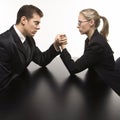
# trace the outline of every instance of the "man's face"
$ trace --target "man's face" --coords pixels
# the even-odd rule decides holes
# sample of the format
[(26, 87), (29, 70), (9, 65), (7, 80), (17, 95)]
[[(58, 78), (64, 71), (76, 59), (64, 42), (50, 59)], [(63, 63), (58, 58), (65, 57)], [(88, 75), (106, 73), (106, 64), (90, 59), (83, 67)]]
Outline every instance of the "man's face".
[(33, 14), (33, 17), (29, 19), (26, 19), (26, 21), (24, 25), (24, 34), (25, 36), (29, 36), (33, 37), (38, 30), (40, 29), (40, 24), (39, 26), (41, 18), (38, 14)]

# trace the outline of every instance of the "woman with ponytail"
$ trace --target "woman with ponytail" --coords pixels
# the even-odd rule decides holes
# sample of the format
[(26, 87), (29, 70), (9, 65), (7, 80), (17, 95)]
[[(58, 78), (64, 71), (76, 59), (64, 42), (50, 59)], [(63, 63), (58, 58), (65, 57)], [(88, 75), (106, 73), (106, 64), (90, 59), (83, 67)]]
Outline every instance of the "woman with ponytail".
[[(80, 72), (86, 69), (88, 69), (88, 74), (89, 78), (94, 78), (100, 81), (102, 81), (108, 84), (109, 85), (120, 95), (120, 81), (118, 76), (116, 77), (117, 74), (115, 72), (115, 62), (112, 49), (108, 43), (107, 36), (109, 32), (109, 27), (108, 20), (103, 16), (99, 15), (97, 11), (93, 9), (89, 8), (90, 9), (85, 9), (81, 11), (80, 12), (78, 18), (78, 25), (77, 27), (79, 31), (83, 36), (84, 33), (87, 37), (85, 41), (85, 46), (83, 56), (82, 54), (76, 61), (71, 58), (71, 56), (66, 47), (66, 45), (62, 44), (61, 47), (62, 51), (60, 56), (63, 62), (68, 70), (70, 74), (75, 74)], [(67, 39), (66, 35), (57, 35), (57, 39), (62, 41), (63, 40)], [(100, 24), (102, 20), (102, 28), (99, 32), (98, 29)]]

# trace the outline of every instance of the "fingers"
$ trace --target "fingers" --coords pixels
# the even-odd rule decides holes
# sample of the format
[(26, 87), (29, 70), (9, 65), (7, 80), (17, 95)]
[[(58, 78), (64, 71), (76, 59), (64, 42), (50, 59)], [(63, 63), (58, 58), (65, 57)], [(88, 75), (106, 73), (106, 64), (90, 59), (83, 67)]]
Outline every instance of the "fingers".
[(67, 43), (67, 41), (62, 41), (60, 40), (58, 41), (60, 46), (62, 45), (66, 45)]
[(59, 42), (60, 43), (62, 43), (66, 44), (67, 42), (67, 38), (65, 34), (60, 34), (56, 37), (59, 37), (57, 38)]
[(67, 39), (58, 39), (58, 42), (61, 43), (67, 43)]
[(66, 35), (64, 34), (57, 34), (56, 37), (56, 39), (62, 39), (60, 40), (64, 39), (67, 39)]
[(62, 49), (66, 48), (67, 40), (67, 36), (64, 34), (58, 34), (57, 36), (56, 34), (55, 40), (55, 44), (56, 48), (57, 48), (61, 47)]

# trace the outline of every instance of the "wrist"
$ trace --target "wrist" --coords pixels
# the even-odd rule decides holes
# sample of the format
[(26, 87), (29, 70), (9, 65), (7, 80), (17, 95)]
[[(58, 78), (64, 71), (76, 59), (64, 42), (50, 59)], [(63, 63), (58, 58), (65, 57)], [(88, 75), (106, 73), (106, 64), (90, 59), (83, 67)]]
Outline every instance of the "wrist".
[(56, 45), (58, 44), (54, 42), (53, 45), (56, 51), (60, 51), (60, 49), (58, 45)]
[(62, 50), (66, 48), (66, 45), (62, 45), (61, 48)]

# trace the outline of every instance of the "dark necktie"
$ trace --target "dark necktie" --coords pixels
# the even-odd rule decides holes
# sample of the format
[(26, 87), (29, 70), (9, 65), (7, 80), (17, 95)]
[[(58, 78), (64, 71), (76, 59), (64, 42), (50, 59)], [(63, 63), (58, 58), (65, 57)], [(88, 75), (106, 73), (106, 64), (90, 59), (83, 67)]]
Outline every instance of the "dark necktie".
[(23, 44), (24, 49), (25, 53), (27, 59), (29, 59), (31, 52), (30, 46), (28, 40), (25, 40)]
[(25, 48), (27, 43), (27, 41), (26, 39), (23, 43), (23, 47)]
[(23, 46), (26, 57), (27, 57), (27, 40), (26, 40), (23, 42)]

